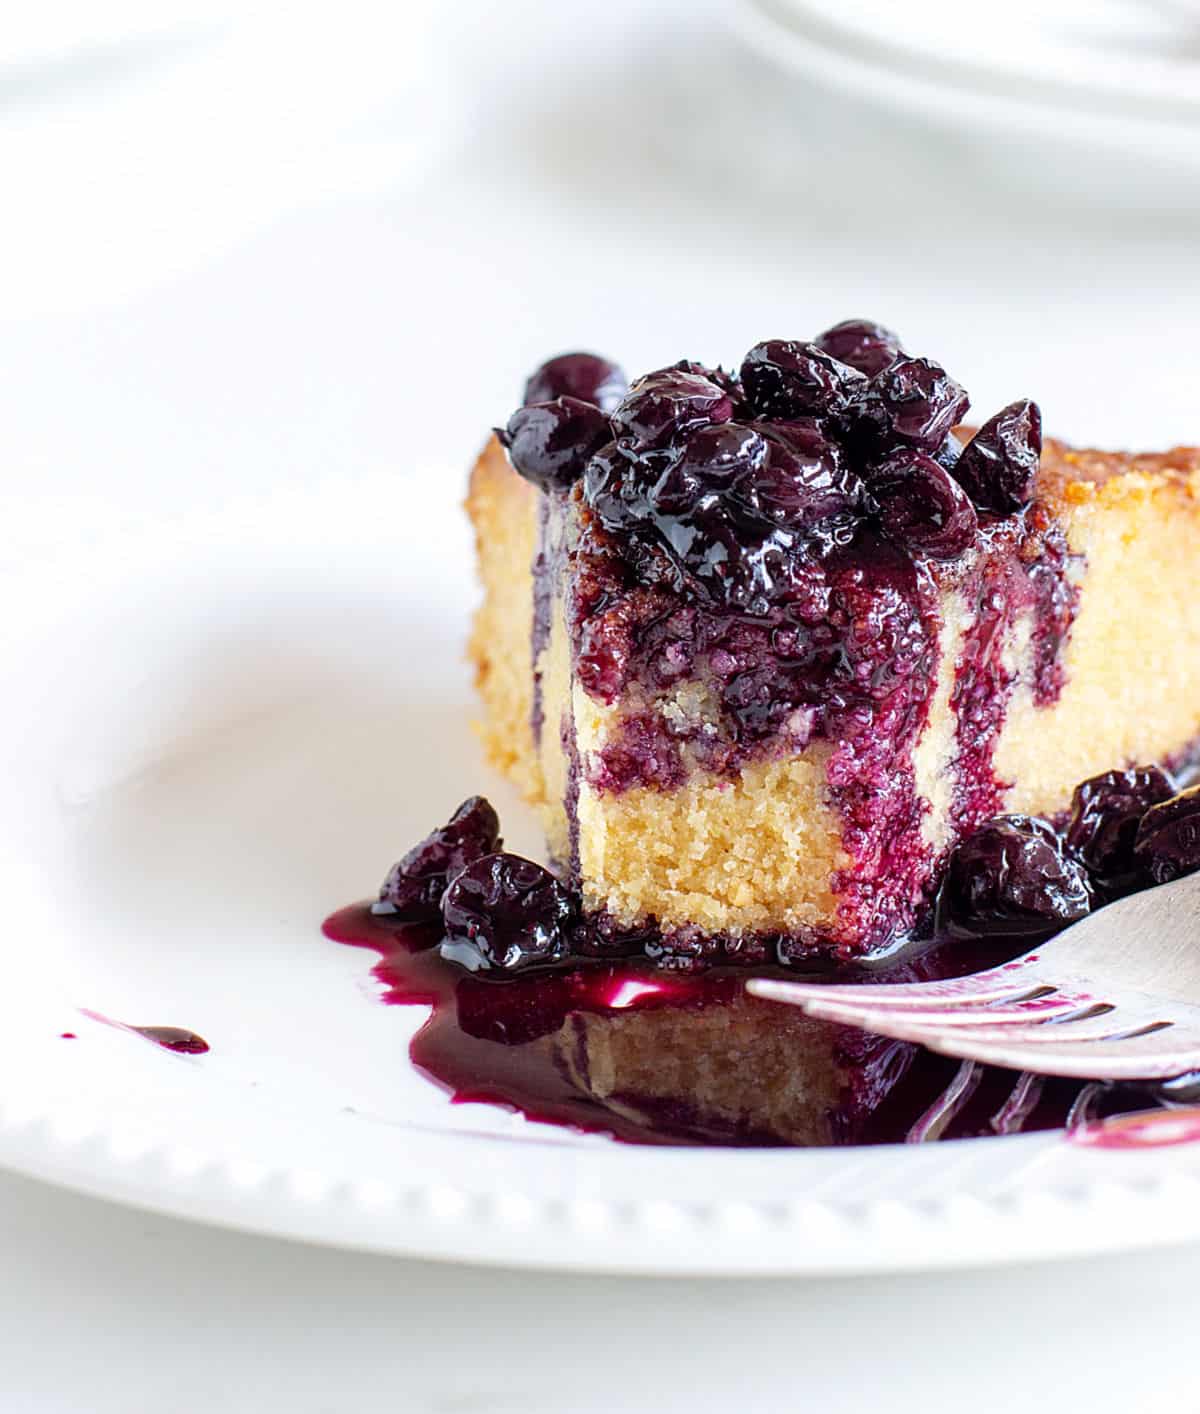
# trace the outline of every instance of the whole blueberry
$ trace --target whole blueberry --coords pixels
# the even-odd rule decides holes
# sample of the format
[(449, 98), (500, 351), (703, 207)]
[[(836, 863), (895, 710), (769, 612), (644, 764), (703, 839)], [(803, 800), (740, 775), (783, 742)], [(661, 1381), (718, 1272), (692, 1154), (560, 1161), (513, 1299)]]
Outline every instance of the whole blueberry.
[(769, 449), (766, 437), (755, 427), (740, 423), (728, 422), (700, 429), (690, 437), (682, 457), (682, 463), (689, 473), (708, 490), (723, 491), (740, 477), (761, 467), (766, 461)]
[(948, 868), (942, 903), (952, 928), (975, 934), (1001, 933), (1018, 934), (1047, 931), (1077, 920), (1089, 913), (1093, 902), (1092, 887), (1082, 864), (1065, 851), (1058, 835), (1044, 819), (1016, 815), (999, 817), (982, 826), (954, 851)]
[(625, 395), (628, 385), (624, 372), (617, 364), (600, 356), (585, 352), (574, 352), (557, 356), (542, 364), (527, 381), (523, 399), (524, 405), (547, 402), (566, 396), (595, 405), (606, 413), (611, 413)]
[(447, 824), (434, 831), (406, 854), (389, 872), (380, 890), (378, 911), (393, 915), (404, 921), (431, 921), (438, 917), (442, 896), (449, 881), (469, 863), (500, 848), (499, 823), (495, 810), (484, 797), (474, 796), (461, 803)]
[(1042, 422), (1040, 410), (1036, 403), (1026, 399), (1012, 403), (986, 422), (964, 449), (955, 468), (955, 476), (978, 506), (1004, 514), (1020, 511), (1033, 499), (1042, 448)]
[(612, 438), (608, 418), (594, 405), (569, 396), (561, 396), (551, 401), (536, 403), (518, 409), (509, 420), (506, 429), (498, 434), (508, 453), (513, 466), (522, 476), (544, 490), (567, 489), (581, 476), (591, 455)]
[(651, 483), (645, 470), (623, 454), (615, 442), (610, 442), (596, 452), (588, 461), (583, 478), (583, 498), (596, 514), (606, 530), (619, 533), (631, 529), (645, 514), (645, 494)]
[(883, 326), (867, 320), (852, 319), (844, 321), (825, 331), (815, 341), (818, 346), (839, 361), (871, 377), (882, 371), (902, 353), (902, 346), (898, 336)]
[(813, 421), (761, 425), (768, 449), (766, 459), (740, 476), (730, 495), (731, 509), (749, 527), (759, 520), (767, 525), (793, 529), (812, 527), (828, 518), (857, 510), (864, 500), (862, 481), (845, 463), (839, 445), (822, 434)]
[(452, 880), (442, 899), (442, 913), (446, 939), (441, 948), (444, 955), (474, 970), (516, 971), (535, 963), (553, 961), (564, 954), (574, 908), (570, 894), (551, 873), (533, 861), (508, 853), (491, 853), (470, 863)]
[(811, 416), (839, 415), (856, 402), (866, 388), (866, 378), (861, 372), (831, 355), (816, 344), (785, 340), (767, 340), (749, 350), (741, 367), (741, 382), (745, 396), (758, 416), (788, 419)]
[(703, 377), (717, 384), (737, 403), (741, 400), (742, 391), (736, 375), (720, 367), (709, 367), (697, 361), (684, 359), (671, 366), (674, 371), (687, 373)]
[(724, 492), (739, 478), (753, 471), (765, 462), (768, 449), (766, 439), (755, 429), (742, 424), (729, 422), (703, 427), (691, 434), (682, 453), (667, 465), (649, 491), (649, 502), (660, 515), (686, 516), (698, 509), (705, 498)]
[(1200, 868), (1200, 786), (1194, 786), (1153, 807), (1141, 819), (1135, 841), (1135, 851), (1154, 881), (1161, 884), (1191, 873)]
[(941, 366), (927, 359), (904, 356), (896, 360), (873, 380), (865, 415), (885, 444), (898, 441), (931, 454), (939, 451), (954, 426), (959, 422), (969, 406), (969, 400), (964, 390)]
[(691, 431), (708, 424), (726, 422), (732, 417), (733, 399), (725, 389), (706, 376), (670, 368), (646, 376), (636, 381), (612, 415), (613, 431), (623, 446), (634, 452), (659, 449), (684, 438)]
[(930, 456), (911, 448), (896, 450), (871, 472), (868, 482), (869, 492), (877, 504), (881, 526), (892, 541), (916, 553), (943, 560), (956, 558), (972, 546), (978, 530), (978, 518), (969, 498), (950, 474)]
[(1093, 876), (1110, 889), (1123, 887), (1135, 880), (1139, 872), (1139, 861), (1135, 855), (1134, 847), (1142, 817), (1153, 807), (1169, 800), (1176, 794), (1176, 787), (1168, 774), (1156, 766), (1108, 771), (1081, 783), (1074, 792), (1066, 839), (1067, 846), (1082, 860)]

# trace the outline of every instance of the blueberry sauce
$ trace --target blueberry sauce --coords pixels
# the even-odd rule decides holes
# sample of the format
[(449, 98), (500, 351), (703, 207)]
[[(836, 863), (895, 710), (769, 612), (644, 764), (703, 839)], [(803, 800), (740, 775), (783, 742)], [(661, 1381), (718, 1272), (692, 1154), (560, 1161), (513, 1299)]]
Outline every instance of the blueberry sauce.
[(773, 1144), (772, 1136), (714, 1127), (682, 1104), (646, 1100), (646, 1117), (640, 1120), (605, 1105), (570, 1077), (561, 1049), (552, 1043), (573, 1016), (619, 1014), (631, 1008), (698, 1007), (728, 1004), (741, 989), (740, 979), (704, 975), (684, 978), (658, 973), (647, 963), (602, 963), (533, 973), (500, 983), (481, 978), (444, 959), (438, 950), (439, 928), (401, 924), (364, 904), (346, 907), (326, 920), (323, 931), (332, 941), (370, 949), (380, 956), (371, 973), (383, 985), (382, 998), (386, 1004), (432, 1006), (432, 1015), (410, 1043), (412, 1064), (448, 1091), (453, 1103), (483, 1102), (501, 1105), (536, 1120), (641, 1143)]
[[(416, 1068), (449, 1092), (453, 1103), (486, 1102), (522, 1113), (530, 1119), (644, 1144), (781, 1147), (790, 1141), (772, 1129), (699, 1109), (679, 1098), (637, 1092), (636, 1085), (601, 1095), (590, 1078), (584, 1023), (618, 1025), (633, 1013), (665, 1010), (697, 1016), (738, 1006), (755, 1008), (759, 1027), (793, 1026), (791, 1009), (743, 998), (744, 970), (720, 967), (691, 973), (664, 972), (644, 957), (608, 961), (597, 959), (535, 970), (500, 981), (464, 969), (440, 953), (438, 926), (405, 924), (365, 903), (344, 908), (327, 919), (322, 930), (331, 941), (369, 949), (379, 955), (372, 970), (385, 1004), (431, 1006), (431, 1016), (411, 1042), (410, 1057)], [(993, 1068), (978, 1068), (969, 1092), (941, 1124), (927, 1120), (954, 1082), (959, 1063), (908, 1045), (836, 1027), (832, 1051), (843, 1080), (835, 1102), (821, 1119), (820, 1143), (879, 1144), (1024, 1132), (1065, 1126), (1085, 1086), (1067, 1080), (1022, 1076)], [(919, 980), (963, 974), (1024, 950), (1029, 939), (926, 942), (916, 953), (881, 966), (842, 970), (837, 980)], [(1152, 1088), (1105, 1086), (1089, 1098), (1088, 1122), (1160, 1102)], [(796, 971), (776, 969), (775, 975), (796, 977)]]
[(89, 1009), (81, 1009), (82, 1013), (90, 1019), (118, 1030), (137, 1035), (163, 1049), (177, 1054), (198, 1055), (208, 1052), (211, 1048), (205, 1039), (189, 1029), (172, 1026), (156, 1025), (134, 1025), (120, 1022)]

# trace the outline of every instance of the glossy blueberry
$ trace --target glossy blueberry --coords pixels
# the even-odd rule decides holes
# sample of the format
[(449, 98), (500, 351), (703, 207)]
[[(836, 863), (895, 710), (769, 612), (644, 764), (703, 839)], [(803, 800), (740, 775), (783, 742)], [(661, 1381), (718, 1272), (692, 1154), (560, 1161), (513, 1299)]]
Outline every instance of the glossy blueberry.
[(637, 928), (619, 925), (607, 912), (579, 919), (572, 931), (571, 950), (583, 956), (608, 958), (635, 956), (652, 946), (656, 937), (656, 929), (652, 926)]
[(1135, 853), (1155, 882), (1162, 884), (1200, 869), (1200, 786), (1194, 786), (1151, 808), (1141, 819), (1135, 841)]
[(963, 445), (955, 434), (951, 433), (947, 436), (942, 445), (933, 455), (934, 460), (946, 470), (953, 474), (962, 453)]
[(1074, 792), (1066, 839), (1067, 846), (1080, 858), (1095, 878), (1112, 890), (1133, 882), (1141, 871), (1134, 847), (1141, 818), (1153, 807), (1169, 800), (1176, 794), (1176, 787), (1168, 774), (1156, 766), (1106, 772), (1081, 783)]
[(766, 439), (753, 428), (731, 422), (703, 427), (690, 436), (682, 453), (667, 465), (649, 489), (648, 499), (655, 512), (668, 516), (686, 516), (699, 509), (706, 499), (724, 492), (740, 477), (755, 470), (765, 462), (768, 450)]
[(688, 432), (710, 423), (724, 423), (732, 417), (733, 399), (725, 389), (708, 377), (672, 368), (653, 373), (636, 381), (612, 415), (613, 430), (622, 446), (634, 452), (658, 449), (683, 438)]
[(978, 506), (1004, 514), (1020, 511), (1033, 499), (1042, 448), (1042, 422), (1038, 404), (1026, 399), (1011, 404), (986, 422), (963, 451), (955, 468), (956, 478)]
[(595, 405), (607, 414), (612, 412), (624, 396), (628, 388), (627, 377), (618, 365), (597, 355), (584, 352), (573, 352), (552, 358), (540, 366), (527, 381), (523, 399), (524, 405), (547, 402), (566, 396)]
[(390, 871), (380, 889), (377, 911), (394, 915), (404, 921), (431, 921), (438, 917), (442, 896), (449, 881), (468, 864), (500, 848), (499, 823), (495, 810), (485, 798), (476, 796), (463, 801), (446, 825), (434, 831), (405, 855)]
[(861, 372), (832, 356), (816, 344), (785, 340), (767, 340), (750, 349), (741, 367), (741, 381), (745, 397), (759, 416), (788, 419), (812, 416), (840, 415), (857, 402), (866, 389), (867, 381)]
[(962, 554), (974, 542), (978, 529), (978, 519), (974, 508), (962, 488), (938, 462), (917, 450), (909, 448), (895, 451), (870, 473), (869, 490), (878, 507), (881, 526), (893, 542), (916, 553), (939, 559), (953, 559)]
[(605, 529), (618, 533), (634, 529), (645, 515), (644, 499), (650, 482), (645, 472), (621, 452), (616, 443), (612, 442), (604, 446), (589, 459), (583, 477), (584, 500), (596, 513)]
[(517, 971), (531, 964), (554, 960), (565, 953), (574, 906), (567, 890), (548, 870), (532, 861), (510, 853), (491, 853), (472, 862), (453, 879), (441, 900), (445, 937), (442, 954), (474, 971), (483, 970)]
[(872, 381), (865, 417), (885, 444), (900, 442), (931, 454), (937, 452), (970, 406), (964, 390), (941, 366), (927, 359), (904, 356), (896, 360)]
[(762, 467), (767, 459), (769, 449), (766, 437), (757, 428), (739, 423), (729, 422), (700, 429), (690, 437), (682, 457), (682, 464), (687, 471), (705, 490), (726, 491), (737, 479)]
[(572, 397), (563, 396), (551, 401), (532, 404), (517, 410), (499, 436), (508, 451), (512, 465), (523, 477), (545, 490), (569, 488), (582, 474), (591, 455), (612, 438), (607, 417), (595, 406)]
[(837, 444), (823, 435), (813, 421), (761, 425), (770, 452), (764, 462), (742, 474), (731, 493), (733, 512), (751, 525), (757, 520), (767, 525), (795, 529), (812, 527), (831, 517), (856, 511), (864, 500), (862, 481), (847, 465)]
[(693, 360), (684, 359), (671, 366), (674, 371), (687, 373), (706, 378), (721, 387), (731, 398), (736, 403), (742, 400), (742, 390), (737, 376), (719, 366), (711, 368)]
[(902, 353), (902, 346), (898, 336), (884, 327), (871, 321), (854, 319), (841, 322), (821, 334), (815, 342), (817, 346), (841, 362), (871, 377), (882, 371)]
[(942, 901), (944, 916), (955, 930), (974, 934), (1043, 932), (1063, 926), (1088, 914), (1093, 904), (1092, 886), (1082, 864), (1065, 851), (1058, 835), (1046, 821), (1032, 816), (1001, 816), (984, 825), (957, 848), (950, 860)]

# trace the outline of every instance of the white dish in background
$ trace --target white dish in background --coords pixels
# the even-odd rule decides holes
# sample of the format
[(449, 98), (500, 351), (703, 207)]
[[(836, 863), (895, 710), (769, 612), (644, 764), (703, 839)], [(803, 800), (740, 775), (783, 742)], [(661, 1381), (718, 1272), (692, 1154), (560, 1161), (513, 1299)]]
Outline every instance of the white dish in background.
[[(1124, 1153), (1082, 1148), (1055, 1134), (871, 1150), (739, 1151), (640, 1148), (544, 1127), (487, 1106), (455, 1105), (408, 1064), (405, 1046), (421, 1014), (378, 1004), (369, 981), (370, 954), (325, 942), (319, 923), (336, 906), (369, 892), (393, 857), (474, 788), (493, 794), (514, 848), (536, 848), (532, 827), (507, 790), (483, 769), (466, 725), (471, 705), (459, 649), (472, 590), (457, 476), (288, 492), (202, 517), (162, 517), (102, 530), (63, 504), (27, 529), (41, 550), (4, 571), (8, 615), (0, 701), (7, 970), (0, 1006), (0, 1163), (14, 1170), (129, 1203), (233, 1227), (388, 1252), (539, 1267), (658, 1273), (813, 1273), (923, 1268), (1093, 1252), (1200, 1237), (1200, 1144)], [(126, 1022), (189, 1026), (212, 1043), (207, 1056), (177, 1056), (79, 1015), (83, 1006)]]
[(1195, 208), (1200, 158), (1200, 24), (1187, 6), (1137, 4), (1130, 0), (1057, 0), (1052, 5), (1020, 0), (1004, 7), (971, 7), (944, 0), (897, 7), (881, 0), (731, 0), (728, 12), (737, 32), (773, 63), (825, 89), (938, 126), (971, 149), (980, 161), (1010, 162), (1025, 185), (1059, 190), (1067, 200), (1085, 194), (1125, 209), (1145, 200)]

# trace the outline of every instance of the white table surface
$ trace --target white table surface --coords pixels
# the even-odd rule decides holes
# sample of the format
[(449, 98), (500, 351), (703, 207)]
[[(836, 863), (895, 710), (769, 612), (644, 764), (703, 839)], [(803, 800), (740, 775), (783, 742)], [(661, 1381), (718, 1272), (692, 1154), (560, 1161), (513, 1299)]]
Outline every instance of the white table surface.
[(355, 1255), (209, 1230), (72, 1196), (17, 1178), (0, 1178), (0, 1213), (5, 1279), (0, 1285), (0, 1406), (17, 1414), (181, 1414), (218, 1409), (227, 1414), (372, 1414), (383, 1410), (417, 1414), (525, 1414), (809, 1410), (922, 1414), (942, 1409), (1107, 1411), (1179, 1407), (1169, 1397), (1195, 1388), (1187, 1365), (1195, 1328), (1196, 1250), (927, 1279), (912, 1276), (864, 1280), (691, 1282), (527, 1275)]
[[(832, 97), (786, 95), (769, 74), (718, 43), (705, 5), (613, 3), (584, 10), (537, 0), (456, 5), (435, 50), (449, 91), (442, 157), (421, 175), (384, 169), (350, 196), (320, 189), (221, 227), (208, 246), (173, 242), (169, 226), (130, 261), (109, 230), (93, 245), (87, 223), (39, 248), (27, 230), (2, 276), (3, 555), (36, 553), (51, 505), (68, 525), (266, 495), (283, 479), (340, 483), (350, 497), (363, 472), (458, 476), (487, 425), (507, 415), (527, 369), (547, 353), (582, 344), (618, 354), (634, 371), (687, 355), (731, 362), (759, 337), (807, 332), (849, 314), (873, 314), (952, 367), (984, 413), (1021, 394), (1040, 396), (1050, 427), (1080, 439), (1153, 445), (1199, 437), (1200, 217), (1112, 203), (1105, 209), (1072, 206), (1069, 178), (1023, 192), (1001, 160), (952, 134), (913, 136), (882, 115), (842, 112)], [(549, 1277), (439, 1267), (314, 1249), (188, 1226), (0, 1176), (0, 1408), (23, 1414), (138, 1414), (149, 1410), (332, 1414), (347, 1410), (862, 1410), (1027, 1409), (1052, 1396), (1065, 1410), (1143, 1408), (1193, 1386), (1185, 1363), (1197, 1317), (1195, 1250), (953, 1276), (826, 1282), (667, 1282)]]

